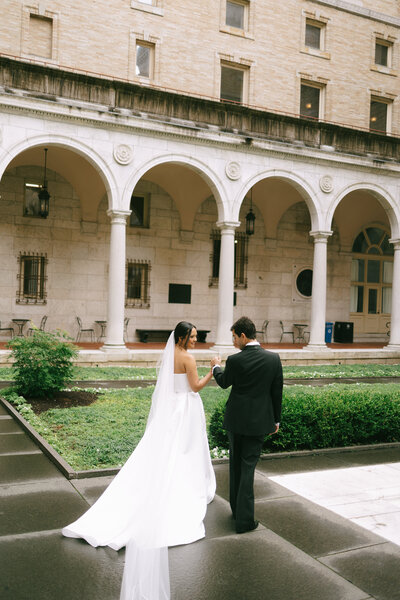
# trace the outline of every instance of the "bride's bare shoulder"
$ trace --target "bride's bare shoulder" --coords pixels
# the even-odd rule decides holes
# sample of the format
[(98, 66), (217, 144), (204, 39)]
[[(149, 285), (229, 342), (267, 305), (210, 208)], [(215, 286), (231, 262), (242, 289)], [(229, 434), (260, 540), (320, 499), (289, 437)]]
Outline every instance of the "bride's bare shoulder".
[(196, 366), (195, 358), (185, 351), (180, 350), (175, 348), (174, 363), (174, 373), (184, 373)]

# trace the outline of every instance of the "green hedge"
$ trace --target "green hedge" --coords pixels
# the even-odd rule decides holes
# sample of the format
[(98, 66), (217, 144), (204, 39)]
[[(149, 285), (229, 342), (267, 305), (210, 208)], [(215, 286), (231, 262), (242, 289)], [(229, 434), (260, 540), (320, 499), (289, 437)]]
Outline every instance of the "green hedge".
[[(284, 386), (284, 392), (280, 432), (265, 439), (263, 450), (267, 453), (272, 452), (347, 446), (400, 441), (400, 387), (395, 384), (356, 384), (350, 385), (335, 384), (321, 387), (301, 386)], [(209, 432), (211, 447), (228, 448), (228, 440), (223, 428), (224, 402), (220, 402), (216, 407), (210, 419)]]

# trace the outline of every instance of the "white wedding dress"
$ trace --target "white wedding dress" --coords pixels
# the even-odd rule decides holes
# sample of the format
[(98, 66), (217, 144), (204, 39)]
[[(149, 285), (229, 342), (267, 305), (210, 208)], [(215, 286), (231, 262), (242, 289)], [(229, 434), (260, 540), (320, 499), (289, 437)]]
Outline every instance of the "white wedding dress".
[(191, 390), (186, 374), (173, 374), (173, 358), (174, 342), (169, 338), (152, 402), (152, 406), (144, 436), (123, 467), (96, 503), (76, 521), (61, 530), (64, 536), (84, 539), (93, 546), (109, 546), (116, 550), (127, 546), (124, 576), (121, 595), (122, 600), (164, 600), (169, 598), (169, 581), (167, 547), (193, 542), (205, 536), (203, 521), (208, 504), (214, 498), (216, 483), (209, 452), (204, 411), (200, 395)]

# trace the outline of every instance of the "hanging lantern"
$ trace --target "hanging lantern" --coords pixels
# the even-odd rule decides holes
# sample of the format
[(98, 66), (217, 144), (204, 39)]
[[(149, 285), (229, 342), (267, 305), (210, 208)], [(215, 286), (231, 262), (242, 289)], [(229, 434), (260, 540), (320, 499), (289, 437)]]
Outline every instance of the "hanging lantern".
[(38, 194), (39, 202), (39, 215), (43, 218), (47, 218), (49, 211), (49, 201), (50, 197), (49, 193), (47, 189), (46, 170), (47, 162), (47, 153), (48, 149), (46, 147), (44, 150), (45, 154), (44, 167), (44, 175), (43, 184)]
[(250, 199), (250, 208), (245, 218), (246, 220), (246, 234), (250, 236), (254, 234), (255, 228), (255, 220), (256, 218), (254, 212), (253, 214), (252, 205), (252, 190), (251, 188)]

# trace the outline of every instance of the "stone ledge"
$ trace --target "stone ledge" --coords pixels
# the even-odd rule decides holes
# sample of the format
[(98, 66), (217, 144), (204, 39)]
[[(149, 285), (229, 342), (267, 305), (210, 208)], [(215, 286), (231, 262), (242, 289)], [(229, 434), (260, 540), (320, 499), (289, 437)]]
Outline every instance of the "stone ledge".
[(0, 83), (6, 95), (47, 100), (56, 108), (67, 102), (81, 102), (88, 106), (103, 105), (105, 109), (122, 118), (128, 114), (142, 119), (144, 123), (150, 118), (168, 123), (208, 131), (215, 131), (234, 136), (239, 143), (249, 147), (259, 139), (290, 144), (300, 144), (307, 148), (331, 147), (338, 153), (352, 154), (378, 160), (400, 163), (400, 138), (333, 123), (301, 118), (297, 116), (269, 112), (263, 108), (222, 102), (216, 98), (200, 97), (155, 87), (144, 87), (129, 81), (114, 79), (105, 75), (91, 75), (65, 69), (28, 62), (2, 55), (0, 59)]

